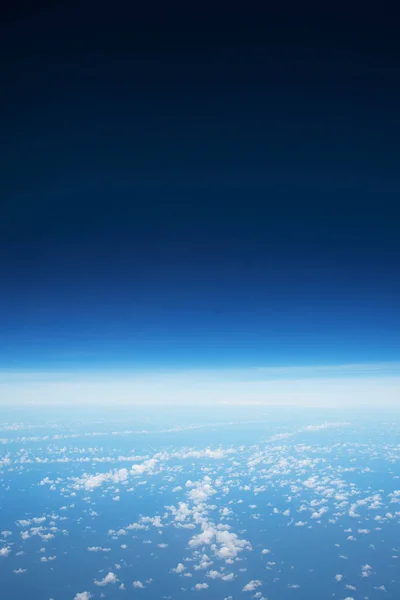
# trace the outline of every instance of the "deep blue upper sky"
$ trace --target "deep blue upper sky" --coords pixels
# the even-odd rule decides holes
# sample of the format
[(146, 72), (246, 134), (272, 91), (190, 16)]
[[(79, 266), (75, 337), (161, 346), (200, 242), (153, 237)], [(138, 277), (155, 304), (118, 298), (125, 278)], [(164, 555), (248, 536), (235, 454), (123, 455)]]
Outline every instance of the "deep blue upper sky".
[(0, 365), (7, 368), (112, 367), (176, 367), (278, 364), (319, 364), (398, 360), (400, 336), (400, 238), (399, 233), (400, 45), (391, 15), (277, 15), (248, 15), (138, 14), (127, 2), (99, 3), (83, 1), (48, 5), (40, 10), (12, 7), (0, 26), (2, 136), (0, 142), (2, 173), (0, 184)]

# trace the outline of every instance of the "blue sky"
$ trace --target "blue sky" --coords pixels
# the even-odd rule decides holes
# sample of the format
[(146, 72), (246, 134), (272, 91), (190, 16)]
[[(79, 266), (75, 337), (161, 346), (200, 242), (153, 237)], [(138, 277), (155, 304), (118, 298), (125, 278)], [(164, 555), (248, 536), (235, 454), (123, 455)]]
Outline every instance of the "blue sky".
[[(96, 34), (109, 20), (101, 11), (83, 13), (79, 24), (68, 7), (54, 7), (39, 17), (22, 15), (0, 28), (7, 70), (18, 70), (1, 99), (2, 113), (8, 115), (0, 147), (4, 170), (0, 185), (3, 201), (0, 225), (0, 365), (3, 370), (36, 373), (107, 373), (114, 380), (116, 371), (127, 374), (241, 369), (388, 363), (399, 361), (400, 303), (399, 181), (397, 172), (398, 106), (399, 87), (390, 73), (394, 55), (382, 34), (382, 52), (373, 54), (367, 27), (338, 35), (311, 21), (287, 30), (271, 26), (267, 34), (255, 24), (247, 32), (233, 16), (231, 33), (207, 31), (207, 23), (200, 20), (166, 38), (164, 22), (155, 36), (123, 29), (100, 39)], [(71, 24), (55, 38), (54, 22)], [(232, 33), (240, 30), (240, 44)]]

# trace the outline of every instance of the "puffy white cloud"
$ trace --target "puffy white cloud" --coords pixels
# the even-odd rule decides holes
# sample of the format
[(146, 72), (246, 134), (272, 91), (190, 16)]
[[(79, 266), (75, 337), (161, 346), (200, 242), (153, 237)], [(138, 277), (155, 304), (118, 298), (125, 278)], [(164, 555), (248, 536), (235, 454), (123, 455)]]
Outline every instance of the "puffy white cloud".
[(96, 580), (94, 581), (95, 585), (100, 586), (104, 586), (110, 584), (114, 584), (119, 581), (117, 577), (113, 572), (109, 572), (103, 579), (98, 581)]
[(230, 581), (234, 579), (235, 577), (234, 573), (231, 573), (225, 574), (222, 572), (215, 570), (211, 570), (207, 573), (207, 577), (211, 578), (212, 579), (220, 579), (224, 581)]
[(90, 592), (86, 591), (82, 592), (80, 592), (76, 594), (73, 600), (90, 600), (93, 596)]
[(252, 580), (246, 584), (242, 589), (242, 591), (247, 592), (253, 591), (257, 588), (261, 586), (262, 584), (261, 580)]
[(11, 547), (9, 546), (5, 546), (1, 548), (0, 549), (0, 557), (7, 557), (9, 555), (11, 551)]
[(189, 547), (195, 547), (209, 545), (215, 542), (213, 548), (214, 554), (221, 559), (231, 559), (236, 557), (239, 552), (245, 549), (251, 550), (251, 543), (244, 539), (241, 539), (234, 533), (224, 530), (220, 530), (212, 524), (203, 521), (202, 526), (203, 531), (201, 533), (194, 536), (189, 540)]
[(139, 580), (136, 580), (132, 582), (132, 586), (135, 588), (142, 589), (144, 589), (144, 587), (143, 583)]
[(210, 496), (215, 494), (216, 492), (212, 487), (210, 477), (206, 476), (201, 481), (195, 482), (191, 482), (190, 480), (186, 483), (186, 487), (192, 488), (188, 493), (189, 499), (196, 503), (205, 502)]
[(222, 578), (222, 573), (218, 571), (214, 570), (210, 570), (207, 574), (207, 578), (208, 577), (212, 579)]
[(229, 516), (233, 514), (232, 510), (227, 507), (222, 507), (224, 508), (220, 509), (220, 513), (221, 517), (224, 517)]
[(177, 567), (176, 567), (172, 569), (171, 568), (171, 572), (177, 573), (178, 574), (183, 573), (184, 569), (185, 571), (185, 565), (184, 567), (183, 563), (178, 563)]
[(153, 517), (145, 516), (140, 519), (141, 523), (149, 523), (158, 528), (163, 528), (164, 526), (162, 522), (161, 521), (161, 517), (157, 515), (158, 516)]
[(193, 589), (197, 591), (199, 591), (207, 589), (210, 586), (206, 583), (199, 583), (195, 585)]
[(362, 565), (361, 576), (365, 578), (365, 577), (369, 577), (371, 575), (372, 567), (368, 564)]
[(202, 533), (196, 535), (192, 537), (189, 541), (189, 547), (196, 547), (205, 545), (209, 545), (214, 539), (216, 534), (216, 530), (214, 526), (210, 525), (207, 523), (203, 523), (202, 528), (203, 529)]
[(221, 544), (221, 547), (215, 551), (216, 557), (224, 559), (231, 558), (235, 558), (239, 552), (245, 549), (251, 550), (251, 543), (244, 539), (240, 539), (237, 534), (226, 531), (217, 531), (216, 535), (216, 539), (217, 543)]
[(167, 506), (166, 508), (173, 514), (174, 518), (175, 521), (179, 522), (183, 522), (187, 520), (190, 516), (192, 514), (192, 510), (190, 509), (188, 504), (184, 502), (179, 502), (178, 508), (177, 508), (173, 506)]
[(8, 530), (5, 530), (1, 532), (1, 535), (5, 538), (6, 538), (12, 535), (12, 532)]

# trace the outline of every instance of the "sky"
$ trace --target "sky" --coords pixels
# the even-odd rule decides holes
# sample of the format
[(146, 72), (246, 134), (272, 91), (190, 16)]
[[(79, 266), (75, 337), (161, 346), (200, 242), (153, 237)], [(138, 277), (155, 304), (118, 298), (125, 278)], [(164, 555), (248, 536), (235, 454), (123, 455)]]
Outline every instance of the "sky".
[[(168, 373), (189, 378), (196, 389), (191, 401), (202, 401), (206, 379), (208, 398), (289, 401), (295, 392), (302, 403), (319, 381), (317, 396), (334, 403), (332, 376), (317, 369), (336, 366), (335, 379), (350, 381), (345, 398), (365, 399), (368, 390), (375, 404), (391, 384), (390, 401), (396, 402), (400, 336), (399, 135), (400, 84), (398, 74), (400, 43), (391, 15), (345, 13), (272, 11), (266, 15), (207, 12), (139, 9), (119, 0), (112, 5), (86, 0), (66, 3), (46, 2), (38, 9), (13, 4), (0, 21), (1, 79), (5, 83), (0, 102), (2, 116), (0, 202), (0, 379), (3, 399), (15, 402), (30, 394), (38, 400), (36, 377), (44, 378), (49, 399), (54, 386), (80, 385), (80, 401), (87, 397), (82, 387), (108, 376), (109, 388), (136, 399), (147, 397), (140, 385), (152, 385), (151, 398), (160, 398), (160, 389), (152, 382)], [(308, 368), (293, 392), (294, 369), (284, 381), (277, 371), (263, 385), (278, 377), (280, 392), (248, 386), (243, 393), (237, 383), (258, 368)], [(126, 380), (134, 380), (135, 394), (126, 392)], [(344, 373), (337, 366), (365, 365)], [(178, 389), (172, 386), (165, 397), (177, 397)], [(179, 384), (182, 401), (191, 394)], [(376, 389), (364, 379), (374, 377)], [(62, 372), (62, 383), (52, 379)]]

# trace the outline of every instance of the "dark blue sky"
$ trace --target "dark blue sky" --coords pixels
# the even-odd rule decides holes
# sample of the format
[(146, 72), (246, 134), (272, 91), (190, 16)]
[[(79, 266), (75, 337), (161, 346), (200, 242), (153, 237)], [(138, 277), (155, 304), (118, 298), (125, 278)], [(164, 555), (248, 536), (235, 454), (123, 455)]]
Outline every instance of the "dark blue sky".
[(86, 1), (46, 4), (41, 10), (12, 7), (0, 25), (2, 135), (0, 141), (2, 173), (0, 184), (0, 364), (3, 368), (190, 367), (351, 363), (398, 360), (400, 336), (400, 187), (399, 166), (400, 46), (394, 20), (387, 14), (279, 14), (259, 15), (195, 13), (144, 14), (119, 1), (105, 4)]

